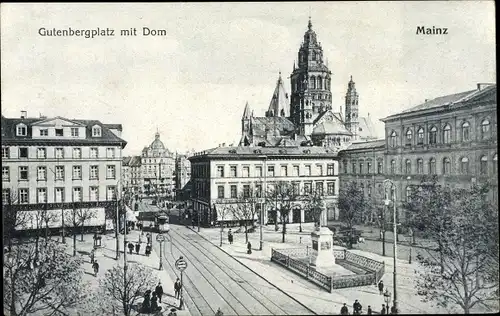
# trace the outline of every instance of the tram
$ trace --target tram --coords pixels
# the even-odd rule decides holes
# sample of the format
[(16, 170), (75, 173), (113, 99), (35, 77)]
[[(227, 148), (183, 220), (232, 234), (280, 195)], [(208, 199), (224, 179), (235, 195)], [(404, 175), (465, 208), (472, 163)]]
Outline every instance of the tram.
[(148, 230), (160, 233), (168, 232), (170, 229), (169, 221), (169, 217), (168, 212), (162, 211), (160, 212), (139, 212), (138, 219), (142, 224), (144, 230), (148, 231)]

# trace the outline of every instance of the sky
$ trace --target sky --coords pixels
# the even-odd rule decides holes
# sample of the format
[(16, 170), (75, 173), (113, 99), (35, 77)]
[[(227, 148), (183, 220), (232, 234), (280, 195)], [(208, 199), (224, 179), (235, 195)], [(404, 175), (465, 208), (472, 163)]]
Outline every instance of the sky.
[[(332, 76), (331, 88), (333, 109), (343, 108), (347, 84), (352, 74), (359, 96), (360, 116), (370, 115), (376, 125), (378, 137), (384, 137), (384, 126), (380, 119), (439, 96), (475, 89), (478, 82), (496, 83), (495, 10), (493, 1), (433, 2), (348, 2), (207, 3), (179, 3), (57, 4), (1, 3), (1, 113), (7, 117), (18, 117), (23, 109), (31, 117), (43, 116), (99, 120), (104, 123), (123, 124), (122, 138), (128, 142), (124, 154), (136, 155), (153, 141), (157, 129), (165, 146), (172, 151), (202, 150), (215, 147), (222, 143), (237, 145), (241, 135), (241, 117), (247, 101), (256, 116), (265, 116), (280, 71), (290, 93), (290, 76), (310, 17)], [(39, 28), (54, 29), (114, 29), (115, 36), (101, 36), (92, 38), (40, 36)], [(447, 28), (447, 35), (416, 35), (418, 26)], [(142, 27), (166, 31), (161, 36), (143, 36)], [(137, 28), (137, 36), (120, 36), (121, 29)]]

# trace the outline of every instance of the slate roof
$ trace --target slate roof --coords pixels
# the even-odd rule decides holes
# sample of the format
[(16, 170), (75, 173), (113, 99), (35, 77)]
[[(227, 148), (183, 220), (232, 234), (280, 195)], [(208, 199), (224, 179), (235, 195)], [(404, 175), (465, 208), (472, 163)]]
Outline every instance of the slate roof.
[(281, 116), (288, 117), (290, 116), (290, 112), (288, 95), (285, 90), (281, 76), (281, 72), (280, 74), (273, 95), (271, 99), (268, 111), (269, 116)]
[(288, 119), (284, 117), (254, 117), (252, 124), (252, 136), (266, 136), (266, 127), (270, 131), (273, 136), (275, 129), (279, 132), (279, 135), (287, 135), (293, 132), (295, 128), (294, 124)]
[(370, 149), (379, 148), (383, 148), (385, 145), (385, 140), (383, 139), (380, 139), (376, 140), (363, 142), (359, 142), (353, 143), (350, 145), (345, 149), (343, 151), (355, 150)]
[(369, 116), (367, 117), (359, 117), (359, 123), (358, 136), (363, 139), (369, 139), (376, 138), (375, 126), (374, 126), (373, 122)]
[(286, 147), (247, 147), (239, 146), (237, 147), (218, 147), (199, 152), (190, 157), (189, 160), (193, 160), (206, 157), (213, 158), (240, 157), (255, 158), (262, 158), (262, 156), (289, 156), (312, 157), (336, 157), (338, 152), (338, 151), (330, 148), (306, 146)]
[(104, 124), (107, 128), (112, 129), (116, 129), (120, 131), (124, 131), (123, 130), (122, 124)]
[(473, 99), (479, 96), (492, 91), (492, 90), (496, 90), (496, 84), (485, 87), (480, 90), (478, 89), (447, 95), (435, 98), (427, 101), (421, 104), (412, 107), (399, 113), (386, 117), (382, 121), (399, 115), (404, 114), (426, 110), (432, 109), (447, 105), (451, 106), (455, 104), (462, 103)]
[(139, 156), (134, 156), (132, 157), (131, 158), (131, 159), (129, 163), (129, 166), (134, 167), (141, 166), (141, 157)]
[(123, 157), (122, 164), (122, 166), (129, 166), (130, 164), (130, 160), (131, 162), (132, 157)]
[(331, 135), (335, 134), (340, 135), (352, 135), (352, 133), (348, 130), (346, 128), (343, 122), (339, 120), (337, 116), (333, 114), (332, 119), (333, 120), (329, 120), (325, 119), (320, 123), (315, 126), (312, 133), (314, 135)]
[[(2, 133), (1, 138), (2, 144), (17, 142), (25, 143), (36, 142), (43, 142), (51, 144), (64, 144), (70, 142), (70, 143), (87, 144), (121, 144), (123, 149), (126, 146), (127, 142), (114, 134), (108, 127), (109, 124), (104, 124), (98, 120), (67, 119), (62, 117), (57, 117), (61, 119), (81, 124), (86, 126), (86, 139), (72, 139), (64, 138), (58, 139), (54, 138), (40, 139), (32, 139), (32, 125), (33, 125), (39, 122), (51, 120), (47, 118), (6, 118), (2, 116), (1, 124), (2, 126)], [(16, 136), (16, 126), (20, 123), (27, 125), (27, 136)], [(101, 137), (92, 137), (92, 127), (98, 124), (101, 128)]]

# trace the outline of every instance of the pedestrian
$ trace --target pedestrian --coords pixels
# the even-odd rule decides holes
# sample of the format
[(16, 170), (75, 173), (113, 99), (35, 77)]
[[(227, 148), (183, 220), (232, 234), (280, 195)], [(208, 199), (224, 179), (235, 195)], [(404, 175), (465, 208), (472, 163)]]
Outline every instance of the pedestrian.
[(391, 312), (391, 314), (397, 314), (397, 311), (395, 306), (393, 305), (390, 310)]
[(233, 235), (231, 229), (229, 229), (228, 234), (228, 241), (231, 245), (233, 242)]
[(133, 253), (134, 247), (133, 243), (131, 242), (128, 243), (129, 253), (131, 254)]
[(140, 243), (136, 243), (135, 247), (136, 253), (137, 254), (139, 254), (140, 250)]
[(138, 241), (139, 244), (142, 243), (142, 234), (139, 234)]
[(158, 311), (160, 309), (157, 302), (158, 298), (157, 299), (157, 294), (154, 292), (153, 292), (151, 300), (151, 312), (154, 313)]
[(174, 289), (175, 297), (176, 299), (180, 298), (180, 292), (182, 285), (178, 277), (176, 281), (174, 284)]
[(385, 315), (387, 313), (386, 309), (385, 304), (382, 304), (382, 308), (380, 314)]
[(99, 271), (99, 265), (97, 261), (94, 261), (93, 265), (92, 265), (94, 272), (94, 276), (96, 277)]
[(251, 254), (252, 252), (252, 246), (250, 242), (250, 240), (247, 245), (247, 254)]
[(353, 315), (359, 315), (361, 314), (362, 306), (357, 299), (356, 299), (353, 305)]
[(175, 307), (174, 309), (173, 307), (170, 311), (170, 313), (166, 316), (177, 316), (176, 311)]
[(92, 264), (94, 263), (95, 255), (95, 248), (93, 248), (90, 253), (90, 259)]
[(378, 290), (379, 288), (380, 295), (384, 295), (383, 294), (384, 285), (382, 279), (378, 284)]
[(349, 314), (348, 307), (347, 308), (346, 304), (345, 302), (341, 308), (340, 313), (342, 315), (347, 315)]
[(372, 315), (373, 313), (370, 305), (368, 305), (367, 313), (368, 315)]
[(151, 243), (151, 238), (152, 238), (150, 233), (148, 232), (146, 235), (148, 245), (149, 244)]
[(215, 316), (223, 316), (224, 315), (220, 308), (221, 307), (219, 307), (215, 314)]
[(159, 302), (161, 303), (161, 299), (163, 294), (163, 289), (160, 282), (159, 282), (155, 289), (155, 292), (158, 297)]
[(147, 244), (145, 251), (146, 256), (149, 256), (151, 252), (151, 244)]
[(142, 305), (142, 313), (150, 313), (151, 306), (151, 302), (150, 295), (151, 291), (149, 290), (147, 290), (144, 295), (144, 299)]

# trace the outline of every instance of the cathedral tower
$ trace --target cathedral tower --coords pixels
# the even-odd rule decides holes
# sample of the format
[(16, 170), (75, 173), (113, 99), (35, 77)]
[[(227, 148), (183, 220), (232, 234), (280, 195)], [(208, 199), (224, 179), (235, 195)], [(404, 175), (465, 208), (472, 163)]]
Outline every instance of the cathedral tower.
[(290, 119), (298, 129), (299, 135), (309, 136), (312, 134), (313, 124), (314, 120), (321, 114), (332, 108), (332, 98), (330, 86), (331, 78), (331, 72), (323, 61), (323, 53), (321, 45), (317, 40), (316, 34), (312, 29), (312, 22), (309, 18), (308, 29), (304, 35), (304, 39), (298, 53), (298, 68), (294, 64), (291, 76), (291, 91), (290, 114)]
[(345, 98), (345, 123), (346, 127), (353, 135), (353, 140), (358, 140), (359, 136), (359, 108), (358, 104), (359, 98), (359, 94), (356, 92), (355, 83), (352, 79), (352, 75), (348, 83), (348, 87), (347, 92)]

